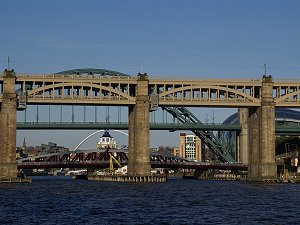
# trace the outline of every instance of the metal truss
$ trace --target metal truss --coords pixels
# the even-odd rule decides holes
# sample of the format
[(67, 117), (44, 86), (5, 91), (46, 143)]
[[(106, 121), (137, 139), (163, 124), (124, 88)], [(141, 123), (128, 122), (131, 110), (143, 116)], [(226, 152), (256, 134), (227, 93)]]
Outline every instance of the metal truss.
[[(224, 131), (218, 132), (216, 136), (213, 131), (209, 130), (206, 131), (197, 129), (190, 130), (203, 141), (218, 157), (218, 159), (224, 162), (236, 162), (236, 132), (232, 131), (228, 132)], [(176, 119), (180, 122), (184, 124), (202, 124), (202, 122), (194, 115), (187, 109), (183, 107), (162, 107), (163, 110), (165, 110), (173, 116), (174, 120)]]

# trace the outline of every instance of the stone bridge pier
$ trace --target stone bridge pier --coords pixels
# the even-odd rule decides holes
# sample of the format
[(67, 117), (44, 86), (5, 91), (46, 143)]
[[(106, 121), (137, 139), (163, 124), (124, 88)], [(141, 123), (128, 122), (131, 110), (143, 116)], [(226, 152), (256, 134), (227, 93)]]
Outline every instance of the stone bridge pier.
[(248, 177), (249, 180), (257, 181), (261, 181), (265, 179), (277, 179), (277, 169), (275, 161), (275, 103), (273, 97), (273, 81), (271, 76), (263, 76), (261, 93), (259, 93), (261, 96), (261, 107), (253, 107), (249, 108), (248, 134), (249, 142), (248, 148), (249, 152)]
[(3, 85), (2, 102), (0, 112), (0, 179), (12, 179), (17, 177), (16, 151), (16, 122), (17, 100), (15, 86), (16, 77), (14, 71), (5, 70), (3, 78)]
[(147, 176), (151, 175), (150, 152), (150, 133), (149, 118), (150, 102), (148, 90), (148, 86), (149, 82), (147, 74), (138, 74), (137, 86), (135, 91), (136, 93), (136, 104), (132, 106), (129, 106), (129, 137), (128, 144), (129, 142), (128, 167), (128, 176)]
[(249, 118), (249, 109), (247, 108), (239, 108), (238, 111), (238, 121), (242, 128), (238, 136), (238, 162), (244, 163), (247, 164), (249, 163), (249, 145), (248, 128), (249, 122), (248, 124)]

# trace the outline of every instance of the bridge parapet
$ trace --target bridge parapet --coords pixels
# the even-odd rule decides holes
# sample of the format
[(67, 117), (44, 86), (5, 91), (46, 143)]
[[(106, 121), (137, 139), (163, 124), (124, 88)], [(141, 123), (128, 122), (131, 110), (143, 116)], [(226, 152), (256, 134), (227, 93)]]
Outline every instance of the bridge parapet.
[[(51, 79), (55, 78), (55, 79), (59, 78), (72, 79), (95, 79), (95, 78), (99, 79), (108, 80), (136, 80), (138, 79), (134, 76), (111, 76), (95, 74), (89, 75), (91, 74), (79, 74), (81, 75), (73, 74), (37, 74), (21, 73), (17, 73), (16, 76), (18, 80), (36, 79)], [(0, 74), (0, 81), (2, 76)]]

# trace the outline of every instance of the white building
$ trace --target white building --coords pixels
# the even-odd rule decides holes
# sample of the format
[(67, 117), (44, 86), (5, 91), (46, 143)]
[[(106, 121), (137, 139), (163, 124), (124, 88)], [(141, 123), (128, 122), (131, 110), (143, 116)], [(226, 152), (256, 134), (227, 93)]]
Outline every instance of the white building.
[(110, 134), (108, 130), (106, 130), (103, 135), (99, 138), (99, 140), (97, 144), (97, 149), (105, 149), (109, 148), (112, 149), (116, 149), (118, 148), (118, 144), (117, 143), (114, 139)]

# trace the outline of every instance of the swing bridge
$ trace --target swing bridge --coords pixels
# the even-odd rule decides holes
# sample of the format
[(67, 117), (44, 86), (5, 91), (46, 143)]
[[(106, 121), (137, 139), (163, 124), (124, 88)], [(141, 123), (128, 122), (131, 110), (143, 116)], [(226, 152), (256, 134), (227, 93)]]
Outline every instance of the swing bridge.
[[(128, 149), (110, 149), (108, 153), (106, 150), (87, 150), (71, 151), (41, 155), (17, 160), (17, 169), (36, 169), (59, 168), (73, 168), (98, 169), (102, 169), (111, 167), (116, 168), (121, 165), (122, 166), (128, 165)], [(149, 157), (151, 165), (151, 168), (186, 169), (206, 169), (204, 170), (213, 169), (241, 171), (247, 171), (247, 165), (242, 163), (217, 163), (195, 162), (182, 157), (178, 157), (168, 154), (156, 153), (152, 152)], [(116, 161), (111, 162), (112, 154)]]

